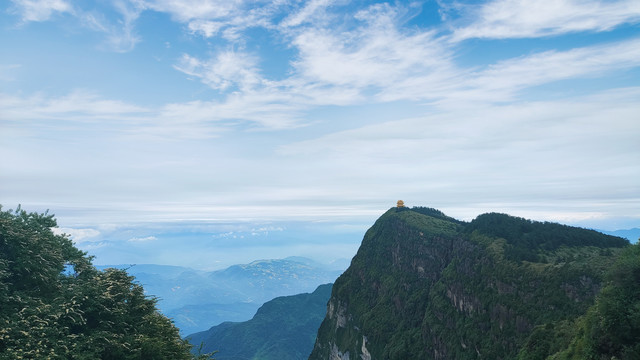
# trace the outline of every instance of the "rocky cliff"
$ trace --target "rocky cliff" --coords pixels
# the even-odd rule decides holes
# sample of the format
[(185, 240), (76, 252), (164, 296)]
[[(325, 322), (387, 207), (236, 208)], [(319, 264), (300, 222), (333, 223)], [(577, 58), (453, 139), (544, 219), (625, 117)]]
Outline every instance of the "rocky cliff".
[(348, 269), (336, 282), (310, 359), (514, 359), (535, 327), (578, 317), (591, 306), (602, 285), (604, 271), (628, 244), (626, 240), (601, 234), (593, 231), (549, 223), (536, 222), (501, 214), (485, 214), (468, 223), (453, 219), (436, 210), (427, 208), (391, 208), (366, 233), (359, 250)]

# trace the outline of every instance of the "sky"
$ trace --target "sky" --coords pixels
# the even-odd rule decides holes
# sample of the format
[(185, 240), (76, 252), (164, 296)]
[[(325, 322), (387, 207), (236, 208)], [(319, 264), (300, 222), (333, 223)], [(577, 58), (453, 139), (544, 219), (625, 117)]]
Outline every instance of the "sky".
[(459, 0), (397, 1), (297, 0), (13, 0), (0, 2), (0, 202), (3, 208), (55, 213), (60, 229), (100, 264), (157, 263), (212, 269), (259, 259), (301, 255), (324, 261), (353, 257), (367, 228), (400, 198), (409, 206), (430, 206), (465, 221), (487, 212), (500, 212), (532, 219), (606, 230), (640, 228), (640, 3), (636, 0)]

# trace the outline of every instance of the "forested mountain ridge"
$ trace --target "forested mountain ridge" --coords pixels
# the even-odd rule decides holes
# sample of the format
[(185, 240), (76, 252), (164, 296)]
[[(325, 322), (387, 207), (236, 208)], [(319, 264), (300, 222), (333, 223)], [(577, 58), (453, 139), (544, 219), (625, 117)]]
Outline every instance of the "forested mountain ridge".
[(468, 223), (453, 219), (434, 209), (424, 208), (391, 208), (365, 234), (360, 248), (346, 272), (335, 282), (325, 318), (319, 330), (311, 359), (514, 359), (520, 354), (521, 359), (544, 359), (567, 346), (573, 333), (565, 335), (565, 341), (541, 350), (532, 344), (529, 354), (538, 353), (534, 358), (521, 352), (534, 332), (546, 339), (550, 335), (539, 330), (574, 321), (587, 312), (605, 283), (605, 272), (630, 245), (627, 240), (583, 229), (556, 224), (532, 221), (501, 214), (485, 214)]
[(313, 347), (317, 330), (325, 315), (327, 302), (331, 293), (331, 284), (320, 285), (314, 292), (310, 293), (279, 297), (267, 302), (260, 308), (252, 319), (245, 322), (225, 322), (206, 331), (193, 334), (187, 337), (197, 351), (203, 343), (202, 350), (208, 352), (216, 350), (216, 358), (220, 360), (238, 360), (249, 359), (272, 360), (302, 360), (308, 357)]
[(143, 288), (138, 284), (124, 270), (110, 269), (99, 271), (91, 264), (91, 258), (75, 247), (68, 237), (54, 234), (51, 229), (57, 225), (54, 216), (47, 214), (28, 213), (20, 209), (13, 211), (3, 211), (0, 205), (0, 359), (75, 359), (79, 360), (100, 359), (106, 360), (137, 359), (192, 359), (190, 352), (191, 346), (179, 336), (178, 331), (169, 319), (160, 314), (155, 307), (156, 301), (145, 296)]

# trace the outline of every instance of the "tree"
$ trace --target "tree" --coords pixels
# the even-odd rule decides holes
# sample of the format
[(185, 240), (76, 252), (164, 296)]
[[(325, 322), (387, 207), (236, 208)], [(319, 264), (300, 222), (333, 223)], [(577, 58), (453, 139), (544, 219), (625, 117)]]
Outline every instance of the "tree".
[(145, 296), (143, 288), (125, 270), (109, 269), (101, 272), (91, 265), (92, 258), (75, 247), (67, 235), (55, 235), (51, 229), (57, 226), (54, 216), (48, 214), (28, 213), (19, 208), (14, 211), (3, 211), (0, 205), (0, 359), (105, 359), (192, 359), (190, 352), (191, 346), (179, 336), (178, 330), (169, 319), (160, 314), (156, 307), (156, 299)]

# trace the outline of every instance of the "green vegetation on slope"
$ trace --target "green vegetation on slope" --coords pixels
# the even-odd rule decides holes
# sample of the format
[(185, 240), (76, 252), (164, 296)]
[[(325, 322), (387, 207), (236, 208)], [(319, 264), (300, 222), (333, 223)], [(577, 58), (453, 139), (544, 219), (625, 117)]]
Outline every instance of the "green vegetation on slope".
[(567, 321), (560, 323), (550, 323), (536, 328), (519, 354), (518, 359), (589, 360), (610, 359), (633, 360), (640, 359), (640, 243), (626, 249), (606, 274), (606, 284), (596, 298), (595, 304), (584, 315), (573, 321)]
[(562, 247), (578, 247), (591, 246), (600, 248), (619, 247), (628, 245), (628, 241), (622, 238), (611, 236), (607, 236), (595, 231), (548, 222), (539, 222), (497, 213), (489, 213), (478, 216), (465, 229), (468, 234), (475, 231), (494, 238), (501, 238), (507, 240), (507, 246), (505, 250), (505, 255), (509, 260), (520, 261), (545, 262), (544, 252), (553, 252)]
[(54, 234), (51, 229), (57, 225), (54, 216), (46, 214), (28, 213), (22, 210), (4, 211), (0, 208), (0, 359), (106, 359), (192, 359), (189, 344), (180, 338), (178, 331), (169, 320), (156, 310), (155, 300), (145, 297), (143, 289), (123, 270), (109, 269), (103, 272), (97, 270), (92, 266), (90, 257), (76, 248), (68, 237)]
[(202, 344), (203, 351), (219, 350), (215, 357), (220, 360), (259, 359), (264, 360), (299, 360), (307, 358), (312, 349), (318, 328), (326, 312), (326, 305), (331, 292), (331, 284), (320, 285), (312, 294), (302, 294), (275, 298), (262, 306), (251, 320), (239, 323), (227, 322), (214, 327), (207, 331), (194, 334), (187, 337), (194, 345)]
[(601, 234), (597, 232), (555, 224), (535, 222), (500, 214), (485, 214), (468, 224), (452, 219), (434, 209), (392, 209), (383, 215), (366, 234), (350, 268), (336, 281), (329, 304), (329, 311), (318, 332), (318, 338), (310, 359), (342, 358), (409, 359), (514, 359), (534, 329), (543, 324), (556, 324), (559, 328), (586, 312), (602, 287), (603, 274), (623, 248), (629, 245), (626, 240)]

